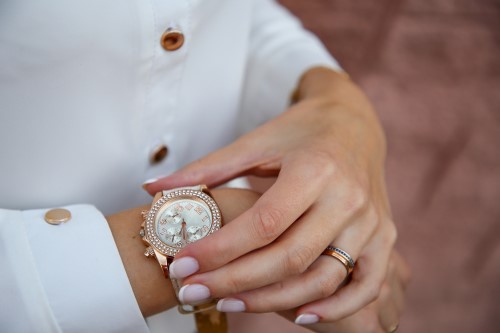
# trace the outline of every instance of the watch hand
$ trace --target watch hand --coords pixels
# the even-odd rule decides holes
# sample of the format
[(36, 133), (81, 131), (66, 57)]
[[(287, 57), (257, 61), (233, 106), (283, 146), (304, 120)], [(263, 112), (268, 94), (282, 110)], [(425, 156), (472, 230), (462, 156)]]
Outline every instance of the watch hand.
[(186, 223), (184, 220), (182, 223), (181, 234), (182, 232), (182, 239), (186, 242), (187, 242), (186, 235)]

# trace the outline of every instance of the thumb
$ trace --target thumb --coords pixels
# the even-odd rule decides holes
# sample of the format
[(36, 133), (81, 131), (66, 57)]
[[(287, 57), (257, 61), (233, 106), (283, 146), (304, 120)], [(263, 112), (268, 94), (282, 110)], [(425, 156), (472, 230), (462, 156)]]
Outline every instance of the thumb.
[(201, 184), (205, 184), (210, 187), (217, 186), (245, 174), (247, 170), (251, 169), (260, 163), (257, 151), (249, 145), (237, 141), (229, 145), (213, 152), (199, 159), (188, 164), (171, 175), (164, 177), (147, 181), (143, 184), (143, 188), (152, 195), (162, 190), (183, 186), (188, 186)]

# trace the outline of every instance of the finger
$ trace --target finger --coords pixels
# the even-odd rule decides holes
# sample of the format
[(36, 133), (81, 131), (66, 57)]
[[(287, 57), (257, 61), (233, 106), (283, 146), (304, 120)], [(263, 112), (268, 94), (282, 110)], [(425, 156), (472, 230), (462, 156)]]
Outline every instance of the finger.
[(391, 293), (392, 299), (396, 307), (400, 314), (404, 311), (404, 287), (406, 276), (400, 271), (405, 269), (405, 267), (401, 265), (405, 264), (402, 259), (396, 251), (392, 251), (387, 277), (387, 282), (391, 289)]
[(233, 143), (187, 165), (181, 169), (166, 177), (161, 178), (148, 181), (142, 185), (151, 195), (162, 190), (183, 186), (202, 184), (212, 187), (219, 185), (242, 174), (246, 170), (251, 169), (260, 163), (264, 163), (266, 159), (262, 159), (261, 153), (255, 147), (244, 140), (238, 140)]
[[(319, 258), (310, 266), (306, 272), (289, 278), (281, 282), (276, 283), (257, 289), (231, 296), (231, 298), (241, 300), (245, 305), (246, 312), (253, 312), (257, 313), (279, 311), (290, 309), (315, 300), (330, 296), (341, 285), (344, 280), (346, 275), (344, 266), (339, 262), (323, 256)], [(224, 311), (231, 312), (231, 309), (220, 308), (220, 311)]]
[(324, 182), (321, 175), (323, 167), (319, 165), (308, 165), (306, 156), (302, 156), (283, 166), (279, 177), (272, 187), (262, 195), (252, 208), (248, 210), (229, 224), (210, 236), (188, 246), (179, 253), (175, 258), (182, 258), (188, 256), (196, 259), (200, 264), (200, 273), (218, 268), (243, 255), (268, 244), (273, 241), (279, 236), (310, 207), (323, 190)]
[(392, 257), (394, 261), (394, 265), (397, 271), (397, 275), (400, 279), (401, 284), (404, 290), (406, 289), (411, 280), (411, 269), (409, 265), (408, 264), (397, 251), (393, 251), (392, 253)]
[(378, 305), (379, 312), (378, 316), (381, 327), (383, 328), (385, 332), (392, 332), (396, 329), (398, 325), (401, 312), (399, 310), (394, 300), (394, 292), (399, 286), (387, 283), (386, 282), (381, 289), (379, 297), (377, 301)]
[[(330, 241), (339, 230), (340, 224), (336, 224), (324, 219), (325, 213), (329, 211), (330, 207), (322, 207), (308, 212), (298, 221), (276, 242), (258, 251), (238, 259), (219, 269), (199, 276), (194, 276), (185, 282), (206, 284), (212, 292), (214, 296), (221, 297), (229, 295), (234, 299), (238, 299), (246, 304), (246, 311), (255, 312), (268, 312), (286, 309), (294, 308), (305, 303), (326, 297), (333, 293), (347, 276), (347, 271), (345, 267), (338, 259), (327, 256), (320, 256)], [(335, 244), (349, 252), (355, 259), (372, 235), (371, 224), (355, 223), (348, 232), (342, 231), (341, 236), (336, 239)], [(244, 293), (234, 294), (243, 290), (251, 290)], [(249, 289), (260, 288), (255, 290)]]
[(328, 321), (336, 321), (351, 315), (368, 304), (377, 299), (386, 276), (390, 253), (395, 240), (395, 231), (392, 230), (393, 226), (389, 223), (381, 223), (379, 232), (373, 235), (372, 239), (362, 252), (356, 263), (355, 269), (353, 272), (351, 281), (344, 287), (328, 298), (307, 304), (299, 309), (299, 313), (316, 313), (321, 317)]
[[(247, 254), (215, 270), (191, 276), (184, 280), (184, 284), (201, 284), (208, 287), (213, 297), (223, 297), (266, 286), (304, 272), (319, 255), (330, 242), (331, 238), (328, 233), (324, 231), (329, 222), (317, 218), (322, 214), (314, 209), (303, 216), (278, 240), (267, 246)], [(341, 280), (345, 277), (345, 273), (339, 270), (339, 279)], [(314, 239), (314, 242), (304, 242), (304, 237)]]
[(381, 326), (378, 316), (376, 303), (373, 303), (352, 315), (341, 320), (333, 322), (325, 322), (323, 318), (318, 317), (319, 323), (311, 325), (306, 325), (306, 327), (311, 328), (314, 332), (329, 333), (333, 332), (338, 333), (387, 333)]
[(276, 176), (281, 164), (281, 160), (286, 148), (287, 142), (277, 141), (272, 121), (239, 138), (232, 143), (207, 155), (202, 158), (187, 165), (169, 176), (158, 179), (147, 181), (143, 184), (144, 189), (151, 194), (153, 194), (164, 189), (200, 184), (205, 184), (211, 187), (217, 186), (239, 176), (249, 174), (253, 174), (261, 176)]

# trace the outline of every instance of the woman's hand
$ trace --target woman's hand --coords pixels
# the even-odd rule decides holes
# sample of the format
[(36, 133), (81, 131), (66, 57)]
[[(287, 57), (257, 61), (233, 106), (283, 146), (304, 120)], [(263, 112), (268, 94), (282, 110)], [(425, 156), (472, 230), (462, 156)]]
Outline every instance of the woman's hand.
[[(346, 277), (346, 268), (335, 259), (319, 257), (325, 248), (331, 244), (346, 251), (357, 261), (351, 282), (332, 297), (327, 298), (330, 311), (321, 317), (323, 321), (335, 321), (352, 315), (377, 298), (381, 291), (396, 233), (391, 217), (384, 182), (385, 141), (379, 123), (366, 98), (354, 84), (343, 76), (322, 67), (311, 70), (304, 76), (298, 89), (299, 101), (283, 114), (237, 140), (230, 145), (210, 154), (167, 177), (145, 186), (151, 194), (163, 189), (203, 183), (214, 187), (240, 175), (277, 176), (276, 182), (252, 207), (215, 234), (185, 248), (177, 257), (173, 272), (178, 278), (190, 276), (184, 280), (185, 302), (194, 302), (208, 293), (213, 297), (223, 298), (219, 303), (220, 311), (239, 311), (264, 312), (284, 310), (302, 306), (307, 309), (322, 308), (325, 298), (333, 294)], [(195, 292), (204, 288), (203, 294)]]
[[(393, 251), (391, 255), (388, 270), (379, 295), (376, 300), (354, 314), (336, 322), (328, 323), (329, 322), (307, 325), (306, 327), (318, 333), (356, 333), (360, 332), (367, 333), (388, 333), (395, 332), (399, 325), (399, 319), (403, 311), (404, 305), (404, 293), (410, 279), (410, 270), (406, 263), (396, 251)], [(321, 301), (317, 306), (304, 306), (298, 312), (303, 318), (314, 319), (314, 317), (319, 317), (321, 321), (325, 321), (332, 309), (334, 295)], [(293, 310), (279, 313), (289, 319), (293, 320), (297, 312)]]

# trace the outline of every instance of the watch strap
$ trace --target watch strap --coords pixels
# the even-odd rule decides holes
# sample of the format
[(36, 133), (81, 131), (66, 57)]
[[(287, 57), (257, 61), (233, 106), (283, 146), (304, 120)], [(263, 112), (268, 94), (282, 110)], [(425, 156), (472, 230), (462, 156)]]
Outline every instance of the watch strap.
[(182, 190), (193, 190), (198, 191), (207, 192), (206, 190), (208, 189), (206, 185), (195, 185), (197, 186), (193, 186), (181, 187), (169, 190), (163, 190), (162, 193), (165, 196), (172, 192)]
[[(182, 280), (173, 278), (169, 275), (169, 268), (174, 259), (173, 257), (166, 257), (166, 262), (160, 265), (163, 271), (165, 277), (170, 279), (178, 301), (178, 311), (183, 314), (194, 314), (198, 333), (226, 333), (228, 330), (228, 326), (226, 313), (217, 311), (216, 308), (217, 300), (213, 299), (205, 303), (194, 306), (182, 304), (179, 299), (179, 292), (182, 285)], [(167, 196), (169, 193), (181, 190), (191, 190), (204, 192), (210, 195), (207, 185), (197, 185), (195, 186), (183, 187), (162, 191), (162, 196)]]

